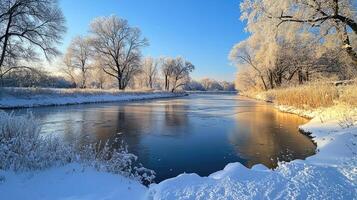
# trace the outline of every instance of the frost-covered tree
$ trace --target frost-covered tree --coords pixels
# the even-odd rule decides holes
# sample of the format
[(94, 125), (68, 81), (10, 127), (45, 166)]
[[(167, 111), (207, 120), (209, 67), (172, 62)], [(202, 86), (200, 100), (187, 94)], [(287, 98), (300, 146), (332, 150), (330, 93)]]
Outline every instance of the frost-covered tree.
[(200, 82), (204, 88), (204, 90), (208, 91), (219, 90), (223, 90), (223, 85), (219, 82), (213, 79), (207, 78), (203, 78)]
[(278, 37), (283, 34), (293, 36), (296, 32), (306, 31), (317, 34), (325, 39), (319, 41), (327, 42), (338, 39), (340, 48), (346, 51), (357, 67), (357, 55), (356, 44), (351, 44), (351, 37), (355, 37), (357, 34), (357, 18), (356, 7), (354, 7), (351, 0), (278, 0), (274, 1), (264, 0), (245, 0), (241, 5), (242, 14), (241, 19), (248, 21), (247, 30), (251, 32), (255, 32), (259, 30), (264, 34)]
[(143, 38), (141, 32), (138, 28), (131, 27), (126, 20), (113, 15), (108, 17), (101, 17), (97, 18), (91, 22), (90, 30), (91, 34), (92, 43), (95, 53), (99, 55), (103, 61), (103, 69), (105, 73), (117, 79), (118, 83), (118, 87), (121, 91), (126, 88), (133, 76), (139, 72), (141, 68), (141, 49), (149, 44), (148, 43), (147, 39)]
[(142, 63), (142, 74), (145, 81), (146, 87), (150, 88), (151, 90), (154, 86), (157, 78), (158, 72), (158, 61), (151, 57), (148, 57), (144, 59)]
[[(356, 77), (355, 72), (357, 68), (354, 56), (357, 48), (355, 41), (357, 35), (353, 29), (356, 18), (356, 13), (351, 1), (345, 0), (323, 0), (278, 0), (274, 1), (266, 0), (244, 0), (241, 4), (241, 19), (247, 22), (246, 29), (251, 35), (245, 40), (235, 45), (230, 54), (230, 59), (234, 61), (237, 65), (239, 70), (236, 83), (240, 83), (253, 89), (269, 89), (291, 84), (302, 84), (308, 81), (314, 80), (320, 77), (330, 77), (337, 76), (342, 79)], [(251, 82), (247, 78), (254, 78)]]
[(67, 53), (61, 58), (60, 64), (61, 66), (60, 70), (66, 79), (70, 81), (71, 82), (73, 87), (77, 87), (78, 83), (78, 77), (76, 73), (76, 71), (72, 62), (71, 56)]
[(24, 64), (28, 61), (33, 61), (40, 58), (38, 54), (41, 50), (47, 59), (51, 59), (51, 56), (59, 54), (56, 45), (60, 42), (65, 31), (66, 30), (64, 24), (65, 20), (56, 0), (1, 0), (0, 3), (0, 80), (9, 72), (15, 69), (28, 67)]
[(100, 89), (103, 89), (105, 84), (107, 84), (110, 80), (110, 79), (109, 75), (104, 72), (103, 67), (104, 64), (103, 64), (101, 59), (97, 57), (94, 57), (93, 60), (94, 60), (91, 64), (92, 74), (91, 72), (92, 84), (93, 86)]
[(181, 57), (174, 58), (168, 57), (163, 57), (165, 58), (161, 58), (161, 70), (164, 77), (164, 86), (165, 90), (173, 92), (179, 88), (182, 87), (188, 83), (190, 79), (189, 74), (193, 71), (195, 67), (194, 66), (191, 62), (187, 61)]
[(224, 91), (235, 91), (235, 87), (234, 83), (226, 81), (221, 81), (220, 84), (222, 87)]
[(90, 39), (79, 36), (73, 39), (65, 55), (66, 59), (70, 59), (67, 64), (71, 64), (73, 69), (78, 70), (80, 73), (80, 78), (81, 78), (79, 87), (82, 88), (86, 88), (87, 86), (88, 71), (89, 71), (91, 67), (91, 61), (92, 51), (89, 40)]
[(184, 90), (193, 91), (205, 91), (205, 89), (201, 83), (201, 82), (195, 80), (191, 80), (188, 84), (185, 85)]
[(256, 49), (250, 47), (249, 43), (249, 39), (248, 41), (244, 41), (239, 43), (234, 46), (230, 54), (230, 59), (235, 61), (236, 62), (241, 66), (247, 67), (248, 66), (252, 68), (254, 70), (250, 71), (253, 72), (254, 71), (261, 81), (263, 87), (266, 91), (268, 88), (264, 74), (265, 74), (265, 70), (261, 63), (259, 62), (254, 58)]
[(164, 77), (164, 88), (167, 92), (170, 88), (170, 77), (172, 76), (175, 64), (175, 60), (172, 58), (168, 57), (164, 57), (162, 58), (161, 59), (161, 70)]
[(190, 78), (189, 76), (192, 71), (193, 71), (195, 67), (194, 66), (191, 62), (185, 60), (181, 57), (176, 57), (178, 58), (174, 59), (174, 64), (171, 76), (171, 92), (175, 92), (174, 91), (188, 83)]

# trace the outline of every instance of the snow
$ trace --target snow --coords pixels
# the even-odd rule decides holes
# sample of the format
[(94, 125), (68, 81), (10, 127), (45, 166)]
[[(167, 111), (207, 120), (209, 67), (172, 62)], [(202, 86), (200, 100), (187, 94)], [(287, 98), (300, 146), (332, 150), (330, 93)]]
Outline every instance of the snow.
[(61, 167), (40, 171), (21, 173), (16, 174), (8, 171), (0, 171), (0, 198), (5, 199), (142, 199), (158, 200), (171, 199), (178, 199), (182, 200), (189, 199), (215, 200), (224, 199), (348, 199), (357, 199), (357, 116), (357, 109), (344, 106), (338, 106), (311, 111), (298, 110), (291, 107), (279, 106), (281, 110), (312, 117), (311, 121), (299, 128), (312, 137), (317, 146), (317, 154), (304, 160), (297, 160), (287, 163), (280, 163), (278, 168), (274, 170), (268, 169), (262, 165), (255, 165), (251, 170), (238, 163), (230, 163), (222, 170), (205, 177), (201, 177), (196, 174), (183, 174), (146, 187), (135, 181), (130, 180), (121, 176), (98, 171), (88, 167), (84, 168), (76, 164), (72, 164)]
[(175, 93), (159, 91), (120, 91), (114, 90), (78, 89), (67, 89), (33, 88), (1, 88), (0, 95), (0, 108), (34, 107), (40, 106), (63, 105), (75, 104), (92, 103), (108, 102), (123, 101), (146, 100), (151, 99), (162, 98), (177, 97), (187, 95), (184, 93)]
[(5, 177), (6, 180), (0, 181), (0, 199), (13, 200), (31, 200), (42, 199), (55, 200), (64, 199), (68, 200), (81, 199), (91, 200), (104, 199), (108, 200), (121, 199), (125, 200), (136, 199), (141, 199), (147, 190), (146, 187), (136, 182), (124, 177), (103, 172), (99, 172), (90, 168), (84, 168), (78, 164), (70, 164), (63, 167), (53, 168), (39, 172), (40, 171), (28, 172), (19, 174), (17, 173), (6, 171), (0, 171), (0, 176)]

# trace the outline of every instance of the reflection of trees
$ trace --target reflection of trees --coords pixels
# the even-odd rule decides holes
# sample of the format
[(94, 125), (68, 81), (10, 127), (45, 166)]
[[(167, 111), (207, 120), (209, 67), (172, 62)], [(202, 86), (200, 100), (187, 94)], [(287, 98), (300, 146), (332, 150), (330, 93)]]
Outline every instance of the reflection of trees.
[(174, 136), (177, 135), (181, 135), (189, 132), (188, 118), (187, 114), (190, 107), (186, 104), (174, 103), (176, 102), (169, 103), (168, 101), (168, 103), (164, 105), (165, 110), (164, 111), (164, 123), (162, 127), (163, 133), (161, 134)]
[[(111, 107), (100, 112), (97, 121), (100, 120), (104, 123), (100, 126), (96, 126), (94, 131), (98, 140), (105, 141), (109, 140), (110, 143), (114, 144), (115, 140), (119, 141), (123, 140), (129, 146), (129, 150), (134, 153), (137, 153), (138, 148), (137, 148), (140, 143), (141, 135), (147, 133), (151, 128), (155, 121), (155, 117), (153, 114), (153, 106), (124, 105), (116, 107)], [(119, 145), (117, 143), (114, 145)]]
[[(304, 158), (308, 155), (312, 154), (315, 147), (311, 140), (307, 137), (298, 133), (298, 126), (307, 122), (307, 120), (292, 114), (282, 113), (276, 110), (269, 105), (254, 105), (254, 104), (246, 108), (236, 107), (236, 130), (230, 134), (229, 139), (234, 146), (238, 156), (247, 160), (246, 166), (250, 167), (255, 164), (260, 163), (270, 167), (275, 167), (277, 164), (277, 158), (281, 160), (287, 160), (291, 159)], [(291, 154), (289, 158), (286, 156), (288, 149)], [(244, 108), (247, 112), (241, 112)]]

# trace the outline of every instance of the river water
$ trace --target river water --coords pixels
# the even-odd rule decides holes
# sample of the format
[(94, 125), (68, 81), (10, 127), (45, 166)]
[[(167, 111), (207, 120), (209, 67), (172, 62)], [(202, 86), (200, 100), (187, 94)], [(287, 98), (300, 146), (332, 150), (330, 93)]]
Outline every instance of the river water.
[(18, 110), (20, 113), (29, 110), (43, 123), (42, 134), (57, 134), (69, 142), (76, 140), (83, 144), (116, 139), (123, 140), (129, 147), (130, 151), (138, 156), (139, 161), (146, 167), (154, 170), (157, 174), (156, 182), (172, 177), (184, 172), (189, 173), (196, 173), (202, 176), (206, 176), (216, 171), (223, 169), (226, 164), (233, 162), (239, 162), (248, 167), (261, 163), (272, 169), (277, 166), (278, 161), (288, 161), (296, 159), (303, 159), (314, 154), (316, 148), (310, 138), (298, 132), (298, 126), (307, 122), (308, 120), (291, 114), (282, 113), (273, 108), (270, 104), (259, 102), (235, 95), (222, 94), (218, 95), (190, 94), (190, 96), (173, 99), (164, 99), (123, 103), (113, 103), (91, 104), (51, 107), (44, 107)]

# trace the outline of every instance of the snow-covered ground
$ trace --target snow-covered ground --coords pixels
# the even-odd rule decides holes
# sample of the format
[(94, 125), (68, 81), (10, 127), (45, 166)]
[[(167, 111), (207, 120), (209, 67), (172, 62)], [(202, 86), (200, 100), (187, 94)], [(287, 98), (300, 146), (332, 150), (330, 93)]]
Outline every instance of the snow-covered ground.
[(0, 88), (0, 108), (34, 107), (39, 106), (62, 105), (105, 102), (124, 101), (144, 100), (151, 99), (184, 96), (186, 93), (176, 93), (157, 91), (129, 91), (107, 90), (85, 89), (84, 90), (78, 89), (58, 89), (36, 88)]
[(205, 177), (201, 177), (195, 174), (182, 174), (176, 177), (145, 187), (137, 182), (131, 181), (119, 175), (114, 175), (102, 172), (98, 172), (89, 168), (83, 169), (75, 163), (64, 167), (50, 169), (39, 172), (29, 172), (18, 174), (11, 172), (0, 171), (0, 199), (127, 199), (213, 199), (320, 199), (357, 199), (357, 110), (342, 106), (337, 106), (331, 108), (314, 111), (297, 110), (290, 107), (278, 107), (282, 110), (309, 116), (313, 118), (310, 122), (300, 127), (304, 132), (309, 133), (317, 145), (318, 153), (304, 160), (297, 160), (287, 163), (281, 163), (276, 170), (271, 170), (261, 165), (256, 165), (251, 170), (238, 163), (230, 163), (222, 170)]
[(57, 200), (61, 199), (72, 200), (83, 199), (90, 200), (107, 199), (105, 200), (116, 199), (141, 199), (148, 189), (145, 186), (129, 179), (121, 176), (103, 172), (99, 172), (90, 168), (85, 168), (78, 164), (70, 164), (63, 167), (49, 169), (41, 172), (28, 172), (19, 174), (17, 173), (0, 171), (0, 199), (9, 200), (35, 200), (39, 199), (44, 200)]

